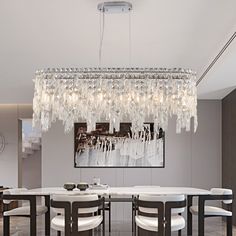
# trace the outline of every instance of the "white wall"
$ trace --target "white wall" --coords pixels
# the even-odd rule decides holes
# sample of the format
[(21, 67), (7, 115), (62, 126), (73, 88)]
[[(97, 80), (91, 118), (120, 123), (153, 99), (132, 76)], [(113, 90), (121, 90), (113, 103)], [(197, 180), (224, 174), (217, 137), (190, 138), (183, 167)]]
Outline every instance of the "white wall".
[(0, 185), (11, 187), (18, 187), (18, 119), (25, 118), (32, 118), (32, 105), (0, 105), (0, 131), (4, 136), (6, 140), (6, 146), (4, 152), (0, 154)]
[[(102, 183), (106, 183), (112, 186), (150, 185), (171, 186), (191, 186), (204, 188), (208, 188), (221, 186), (221, 101), (200, 100), (198, 104), (198, 110), (199, 126), (195, 135), (193, 132), (183, 132), (180, 134), (175, 134), (175, 124), (174, 119), (170, 121), (169, 127), (166, 133), (166, 168), (146, 168), (142, 169), (138, 168), (83, 168), (81, 169), (73, 167), (73, 154), (74, 150), (73, 131), (68, 134), (64, 134), (63, 127), (60, 122), (55, 123), (49, 131), (43, 134), (42, 143), (42, 186), (61, 186), (66, 182), (70, 181), (77, 183), (81, 181), (91, 182), (93, 177), (97, 176), (101, 178)], [(119, 217), (123, 215), (124, 219), (130, 216), (126, 213), (130, 210), (123, 206), (118, 208), (113, 215)]]

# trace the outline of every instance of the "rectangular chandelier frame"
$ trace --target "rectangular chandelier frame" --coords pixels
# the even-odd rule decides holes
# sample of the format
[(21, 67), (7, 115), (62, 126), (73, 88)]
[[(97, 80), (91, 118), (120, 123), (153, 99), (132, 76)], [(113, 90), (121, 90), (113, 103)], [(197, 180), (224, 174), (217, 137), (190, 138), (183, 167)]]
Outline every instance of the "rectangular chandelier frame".
[(154, 123), (155, 129), (158, 133), (160, 127), (166, 130), (168, 126), (168, 119), (174, 115), (176, 118), (176, 132), (180, 134), (182, 127), (189, 131), (191, 124), (191, 118), (194, 117), (194, 132), (197, 128), (197, 102), (196, 73), (191, 70), (187, 70), (180, 68), (166, 69), (168, 68), (61, 68), (55, 69), (36, 70), (36, 76), (34, 80), (35, 86), (33, 105), (33, 117), (34, 125), (40, 125), (43, 131), (47, 131), (55, 120), (61, 120), (65, 127), (65, 132), (69, 132), (73, 127), (76, 122), (86, 121), (88, 132), (95, 130), (97, 122), (108, 121), (110, 125), (109, 132), (119, 131), (119, 123), (125, 120), (132, 122), (132, 130), (135, 134), (143, 130), (143, 125), (145, 121), (151, 119)]

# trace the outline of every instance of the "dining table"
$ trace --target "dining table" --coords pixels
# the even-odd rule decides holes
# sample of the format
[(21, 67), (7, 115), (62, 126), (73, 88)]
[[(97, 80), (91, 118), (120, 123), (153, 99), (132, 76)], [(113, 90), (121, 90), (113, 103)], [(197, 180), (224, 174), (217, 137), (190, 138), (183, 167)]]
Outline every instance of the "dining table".
[[(203, 196), (212, 194), (209, 190), (199, 188), (189, 187), (170, 187), (148, 186), (139, 186), (141, 187), (133, 186), (128, 186), (124, 187), (109, 187), (100, 189), (98, 188), (89, 188), (84, 191), (80, 190), (76, 188), (70, 192), (62, 187), (48, 187), (32, 189), (23, 191), (16, 195), (23, 196), (34, 199), (35, 204), (36, 203), (35, 198), (41, 196), (45, 197), (45, 201), (49, 209), (49, 221), (50, 219), (50, 199), (52, 195), (57, 194), (67, 194), (71, 195), (84, 194), (96, 194), (100, 196), (105, 197), (105, 201), (110, 202), (133, 202), (134, 197), (144, 194), (151, 195), (169, 195), (182, 194), (186, 196), (187, 202), (187, 235), (192, 235), (192, 231), (190, 221), (192, 221), (192, 216), (189, 210), (190, 206), (191, 206), (193, 201), (193, 197)], [(30, 235), (32, 236), (36, 236), (36, 205), (33, 211), (31, 211), (31, 215), (30, 219), (34, 229)], [(203, 232), (200, 228), (198, 232)], [(14, 197), (14, 195), (10, 194), (12, 195), (8, 197)], [(202, 227), (199, 224), (198, 227)], [(17, 199), (17, 197), (14, 198)]]

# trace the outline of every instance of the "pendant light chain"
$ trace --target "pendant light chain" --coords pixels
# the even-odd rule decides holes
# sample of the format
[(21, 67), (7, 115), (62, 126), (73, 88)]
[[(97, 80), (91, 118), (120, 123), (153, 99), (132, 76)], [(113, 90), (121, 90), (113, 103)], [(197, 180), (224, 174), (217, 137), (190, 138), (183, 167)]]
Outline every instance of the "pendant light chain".
[(102, 63), (102, 52), (103, 40), (104, 36), (105, 20), (105, 14), (104, 9), (101, 13), (100, 11), (100, 36), (99, 51), (99, 67), (101, 67)]
[(131, 47), (132, 43), (131, 45), (132, 41), (131, 34), (131, 9), (129, 12), (129, 66), (131, 69), (131, 65), (132, 61), (131, 62), (132, 58), (132, 51)]

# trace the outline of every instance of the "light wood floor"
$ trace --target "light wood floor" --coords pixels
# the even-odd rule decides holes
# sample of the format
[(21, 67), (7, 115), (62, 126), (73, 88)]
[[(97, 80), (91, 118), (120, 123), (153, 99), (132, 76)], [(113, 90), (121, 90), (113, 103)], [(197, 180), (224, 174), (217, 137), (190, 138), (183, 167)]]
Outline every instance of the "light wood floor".
[[(206, 218), (205, 235), (206, 236), (226, 236), (225, 229), (225, 224), (220, 219), (216, 219), (211, 218), (207, 219)], [(29, 236), (29, 219), (23, 218), (12, 218), (11, 221), (11, 235), (14, 236)], [(112, 233), (106, 232), (106, 235), (113, 236), (132, 236), (131, 227), (131, 222), (112, 222)], [(39, 217), (38, 218), (37, 223), (38, 235), (40, 236), (44, 236), (44, 229), (43, 218)], [(197, 231), (196, 227), (198, 222), (194, 222), (193, 235), (197, 235)], [(0, 236), (3, 236), (2, 228), (3, 222), (2, 223), (2, 218), (0, 218)], [(51, 234), (52, 236), (56, 236), (56, 232), (53, 230), (51, 230)], [(98, 236), (101, 235), (100, 232), (95, 231), (94, 236)], [(236, 228), (234, 228), (234, 233), (232, 234), (236, 236)], [(172, 236), (177, 236), (177, 234), (173, 232)], [(182, 235), (186, 235), (186, 230), (185, 232), (184, 230)]]

